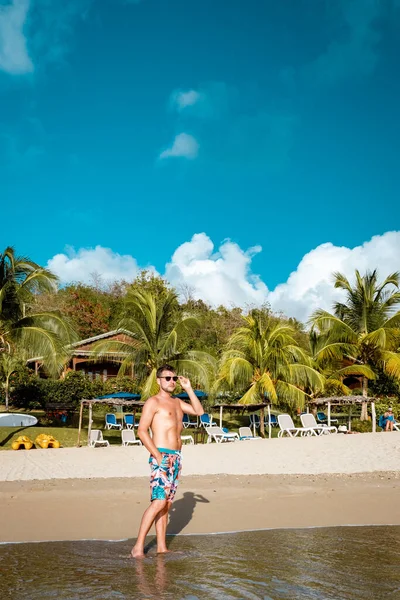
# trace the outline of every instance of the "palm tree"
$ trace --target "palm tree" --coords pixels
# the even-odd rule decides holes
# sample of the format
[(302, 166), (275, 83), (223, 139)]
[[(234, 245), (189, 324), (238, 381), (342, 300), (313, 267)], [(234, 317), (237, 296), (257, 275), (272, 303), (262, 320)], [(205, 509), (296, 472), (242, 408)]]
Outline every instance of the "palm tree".
[(4, 390), (5, 398), (5, 410), (8, 411), (9, 407), (10, 382), (11, 376), (24, 367), (24, 363), (23, 359), (18, 355), (13, 353), (3, 352), (0, 355), (0, 381)]
[[(378, 368), (393, 378), (400, 380), (400, 355), (398, 351), (400, 343), (400, 311), (395, 309), (400, 303), (400, 274), (396, 272), (388, 276), (383, 282), (379, 284), (377, 270), (361, 276), (359, 271), (355, 271), (355, 282), (353, 287), (342, 273), (334, 273), (334, 287), (344, 290), (346, 294), (345, 302), (335, 302), (333, 314), (323, 310), (317, 310), (311, 318), (312, 327), (318, 339), (318, 346), (315, 356), (316, 360), (329, 364), (341, 364), (341, 369), (336, 369), (339, 378), (353, 374), (362, 376), (362, 395), (368, 397), (368, 379), (375, 379), (375, 373)], [(361, 420), (367, 420), (367, 403), (362, 402)], [(350, 363), (346, 367), (345, 362)]]
[(4, 252), (0, 253), (0, 353), (6, 353), (11, 354), (17, 350), (21, 354), (25, 351), (32, 356), (41, 356), (43, 364), (49, 374), (56, 375), (62, 368), (68, 356), (66, 348), (75, 338), (73, 333), (66, 320), (57, 312), (46, 312), (36, 313), (32, 311), (36, 294), (51, 291), (56, 291), (58, 279), (54, 274), (25, 257), (16, 256), (13, 247), (7, 247)]
[(261, 403), (266, 398), (275, 403), (280, 402), (294, 406), (303, 407), (309, 391), (323, 388), (324, 382), (323, 376), (313, 368), (311, 359), (293, 338), (295, 331), (290, 325), (260, 311), (254, 310), (247, 316), (242, 317), (243, 325), (234, 332), (230, 338), (221, 359), (219, 377), (215, 385), (215, 390), (235, 389), (243, 394), (240, 403), (247, 404)]
[(315, 365), (317, 369), (325, 378), (324, 390), (319, 390), (316, 396), (345, 396), (351, 394), (351, 390), (344, 382), (345, 379), (352, 377), (360, 377), (364, 376), (370, 379), (375, 379), (375, 373), (370, 367), (356, 363), (344, 364), (343, 358), (338, 358), (326, 357), (321, 351), (325, 344), (324, 338), (316, 334), (315, 330), (310, 332), (310, 345), (312, 354), (315, 360)]
[(157, 392), (156, 374), (157, 368), (166, 363), (171, 364), (181, 373), (185, 372), (193, 381), (207, 389), (209, 388), (215, 361), (207, 352), (188, 350), (190, 344), (189, 337), (198, 327), (199, 321), (195, 316), (182, 314), (179, 307), (176, 292), (169, 290), (160, 297), (149, 291), (139, 290), (131, 287), (126, 294), (121, 318), (116, 327), (130, 336), (123, 341), (115, 340), (99, 342), (96, 347), (96, 355), (121, 362), (120, 373), (125, 374), (132, 369), (140, 385), (142, 397), (146, 399)]

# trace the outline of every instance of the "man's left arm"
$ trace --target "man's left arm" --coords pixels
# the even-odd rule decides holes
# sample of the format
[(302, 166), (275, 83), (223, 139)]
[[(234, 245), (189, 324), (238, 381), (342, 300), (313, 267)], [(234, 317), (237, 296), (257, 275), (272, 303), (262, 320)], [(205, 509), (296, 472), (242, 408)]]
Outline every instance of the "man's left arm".
[(204, 414), (204, 410), (199, 400), (191, 387), (190, 380), (184, 377), (180, 376), (179, 379), (181, 386), (186, 392), (189, 396), (190, 404), (181, 400), (180, 401), (181, 408), (184, 413), (194, 416), (199, 416)]

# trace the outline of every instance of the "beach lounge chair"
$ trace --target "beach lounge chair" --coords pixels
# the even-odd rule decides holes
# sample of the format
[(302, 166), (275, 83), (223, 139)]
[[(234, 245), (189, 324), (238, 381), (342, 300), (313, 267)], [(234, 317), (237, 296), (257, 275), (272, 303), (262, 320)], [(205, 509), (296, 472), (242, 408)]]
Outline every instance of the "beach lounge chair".
[(217, 426), (217, 423), (212, 420), (212, 415), (210, 414), (204, 413), (204, 414), (200, 416), (200, 426), (202, 426), (206, 428), (208, 427), (212, 427)]
[[(328, 423), (328, 421), (327, 417), (324, 412), (317, 412), (317, 420), (319, 423), (326, 424)], [(332, 422), (330, 423), (338, 423), (338, 419), (337, 419), (331, 417), (330, 421)]]
[(250, 423), (250, 427), (254, 427), (253, 426), (258, 429), (260, 426), (260, 418), (258, 414), (252, 413), (249, 415)]
[(90, 433), (89, 446), (91, 447), (104, 446), (108, 446), (110, 445), (108, 441), (103, 439), (103, 434), (101, 430), (93, 429), (92, 429)]
[(183, 443), (187, 442), (189, 444), (194, 444), (194, 440), (193, 436), (189, 435), (181, 435), (181, 439)]
[[(384, 414), (382, 414), (379, 418), (378, 422), (378, 426), (383, 430), (381, 431), (385, 431), (386, 425), (386, 420)], [(400, 422), (394, 420), (393, 425), (393, 429), (397, 431), (400, 431)]]
[(127, 430), (128, 429), (129, 430), (134, 428), (134, 427), (138, 425), (135, 422), (135, 416), (132, 414), (126, 413), (128, 414), (124, 414), (123, 420), (124, 418), (124, 424)]
[(186, 413), (184, 413), (182, 423), (183, 421), (183, 426), (184, 428), (193, 427), (198, 427), (198, 418), (192, 417)]
[(337, 427), (333, 426), (329, 426), (325, 424), (318, 425), (314, 416), (312, 413), (303, 413), (300, 417), (301, 422), (303, 427), (311, 429), (317, 433), (317, 435), (335, 433), (337, 433)]
[(240, 427), (239, 430), (239, 436), (241, 441), (250, 440), (258, 440), (263, 439), (259, 436), (254, 436), (250, 427)]
[(295, 427), (291, 416), (287, 414), (282, 414), (278, 416), (278, 423), (280, 430), (278, 433), (278, 437), (282, 437), (287, 434), (290, 438), (291, 437), (314, 435), (318, 434), (310, 428), (299, 427)]
[(121, 431), (122, 442), (122, 446), (137, 445), (141, 446), (142, 442), (138, 439), (136, 439), (135, 433), (133, 429), (127, 429)]
[(117, 422), (116, 415), (113, 413), (107, 413), (105, 416), (105, 428), (109, 430), (110, 428), (122, 429), (122, 425), (121, 424)]
[[(276, 415), (271, 414), (270, 417), (270, 423), (272, 427), (277, 427), (278, 425), (278, 421)], [(269, 425), (268, 415), (266, 415), (264, 419), (265, 427), (268, 427)]]
[(214, 439), (216, 443), (234, 441), (240, 440), (238, 433), (230, 433), (225, 431), (218, 426), (209, 426), (211, 427), (206, 427), (206, 431), (208, 436), (207, 443), (211, 443)]

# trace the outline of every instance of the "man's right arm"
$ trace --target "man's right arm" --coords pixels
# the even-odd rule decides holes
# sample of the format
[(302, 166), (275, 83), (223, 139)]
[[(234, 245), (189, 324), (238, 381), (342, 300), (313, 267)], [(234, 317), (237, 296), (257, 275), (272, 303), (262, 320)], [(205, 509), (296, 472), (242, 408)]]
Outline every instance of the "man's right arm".
[(150, 453), (157, 461), (160, 466), (162, 460), (162, 456), (156, 447), (148, 431), (151, 426), (153, 419), (157, 409), (157, 403), (156, 399), (152, 397), (148, 399), (145, 403), (143, 407), (142, 413), (139, 424), (138, 431), (138, 436), (146, 448)]

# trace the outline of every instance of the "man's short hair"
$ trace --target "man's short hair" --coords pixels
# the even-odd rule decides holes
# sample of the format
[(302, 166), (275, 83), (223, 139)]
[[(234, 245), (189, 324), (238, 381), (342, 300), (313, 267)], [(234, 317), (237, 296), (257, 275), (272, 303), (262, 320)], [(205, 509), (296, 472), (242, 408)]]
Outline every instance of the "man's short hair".
[(166, 364), (164, 364), (157, 369), (156, 373), (156, 377), (159, 378), (161, 377), (163, 372), (166, 371), (170, 371), (174, 373), (176, 373), (176, 372), (175, 368), (170, 365)]

